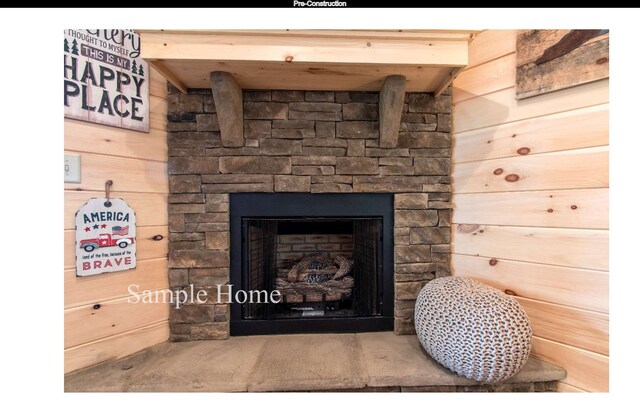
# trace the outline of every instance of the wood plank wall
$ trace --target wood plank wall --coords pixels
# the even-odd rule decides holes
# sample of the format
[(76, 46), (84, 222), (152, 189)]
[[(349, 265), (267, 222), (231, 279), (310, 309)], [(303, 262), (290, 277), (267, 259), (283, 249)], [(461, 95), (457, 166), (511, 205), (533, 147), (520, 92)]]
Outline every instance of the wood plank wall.
[[(133, 283), (138, 284), (141, 290), (168, 289), (167, 253), (168, 249), (168, 223), (167, 200), (168, 195), (166, 122), (167, 118), (167, 82), (155, 69), (151, 68), (150, 80), (150, 133), (144, 133), (68, 119), (64, 121), (65, 153), (81, 154), (81, 184), (65, 184), (64, 219), (64, 255), (65, 373), (110, 359), (122, 357), (147, 347), (167, 340), (169, 335), (168, 322), (169, 307), (165, 304), (129, 304), (128, 286)], [(104, 182), (109, 179), (114, 181), (112, 197), (122, 197), (135, 210), (137, 218), (137, 269), (80, 278), (75, 276), (75, 225), (74, 214), (90, 197), (104, 197)], [(152, 240), (153, 235), (162, 235), (163, 239), (159, 241)], [(94, 310), (96, 304), (101, 306)]]
[(567, 392), (608, 391), (609, 336), (608, 331), (608, 155), (608, 80), (599, 81), (519, 101), (515, 100), (515, 52), (516, 30), (492, 30), (482, 32), (470, 45), (469, 65), (453, 82), (454, 145), (453, 154), (453, 242), (452, 269), (454, 275), (472, 277), (498, 288), (513, 292), (530, 317), (534, 331), (533, 355), (564, 367), (569, 373), (558, 389)]

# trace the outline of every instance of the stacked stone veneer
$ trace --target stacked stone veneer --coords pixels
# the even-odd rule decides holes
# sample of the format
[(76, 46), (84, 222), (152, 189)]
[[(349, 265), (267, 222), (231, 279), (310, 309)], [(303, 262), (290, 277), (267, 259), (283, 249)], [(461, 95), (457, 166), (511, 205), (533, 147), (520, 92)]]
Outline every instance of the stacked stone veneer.
[(183, 95), (171, 86), (168, 98), (169, 198), (169, 279), (171, 289), (193, 286), (209, 291), (208, 303), (170, 309), (171, 341), (228, 338), (229, 326), (229, 306), (217, 303), (215, 285), (229, 282), (229, 192), (388, 192), (395, 193), (394, 251), (395, 265), (395, 332), (399, 334), (413, 333), (413, 311), (415, 300), (422, 286), (434, 277), (449, 275), (450, 247), (450, 192), (451, 106), (449, 93), (436, 97), (426, 93), (408, 93), (405, 97), (398, 147), (389, 149), (379, 147), (378, 116), (378, 94), (366, 92), (294, 91), (244, 91), (244, 147), (222, 147), (216, 111), (211, 90), (195, 90)]

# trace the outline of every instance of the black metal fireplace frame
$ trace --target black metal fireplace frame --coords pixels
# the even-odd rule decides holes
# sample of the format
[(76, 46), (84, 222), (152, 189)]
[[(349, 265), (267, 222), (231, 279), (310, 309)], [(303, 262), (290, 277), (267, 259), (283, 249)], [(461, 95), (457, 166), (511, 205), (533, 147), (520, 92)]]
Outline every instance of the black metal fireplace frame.
[(380, 316), (343, 318), (325, 318), (321, 319), (305, 318), (286, 320), (242, 320), (242, 304), (231, 303), (230, 335), (235, 336), (265, 334), (294, 333), (334, 333), (382, 331), (393, 330), (394, 285), (393, 264), (393, 194), (379, 193), (324, 193), (320, 194), (304, 193), (231, 193), (230, 198), (230, 251), (230, 281), (235, 291), (239, 288), (245, 290), (242, 278), (242, 221), (246, 218), (292, 218), (299, 217), (322, 218), (354, 218), (359, 217), (374, 218), (382, 218), (382, 252), (381, 263), (383, 282), (381, 289), (381, 311)]

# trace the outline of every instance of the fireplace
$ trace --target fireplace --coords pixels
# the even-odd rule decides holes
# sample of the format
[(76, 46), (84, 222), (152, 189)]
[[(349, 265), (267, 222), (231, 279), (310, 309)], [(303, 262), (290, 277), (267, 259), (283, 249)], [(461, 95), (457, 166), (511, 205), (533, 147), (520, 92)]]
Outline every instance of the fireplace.
[(231, 335), (322, 332), (353, 332), (393, 330), (393, 195), (376, 193), (341, 194), (265, 193), (238, 193), (230, 195), (231, 262), (231, 283), (235, 289), (250, 293), (270, 293), (277, 289), (280, 295), (277, 302), (256, 302), (236, 303), (231, 306)]
[[(450, 274), (451, 179), (450, 175), (451, 117), (449, 90), (438, 97), (428, 93), (407, 93), (404, 97), (396, 147), (384, 141), (381, 135), (381, 113), (388, 112), (378, 92), (251, 90), (242, 91), (243, 110), (242, 143), (225, 144), (211, 89), (189, 89), (187, 95), (170, 86), (168, 99), (169, 203), (169, 288), (179, 290), (191, 287), (211, 294), (205, 304), (189, 304), (170, 311), (170, 341), (225, 339), (230, 335), (254, 333), (363, 331), (389, 329), (393, 317), (395, 334), (414, 334), (413, 308), (420, 289), (430, 280)], [(219, 285), (233, 284), (235, 293), (241, 288), (289, 289), (281, 303), (274, 306), (245, 306), (218, 301)], [(277, 280), (279, 274), (288, 274), (295, 263), (313, 261), (317, 271), (296, 271), (293, 282)], [(304, 290), (301, 280), (325, 280), (327, 275), (339, 287)], [(352, 264), (346, 280), (335, 276), (343, 262), (339, 254)], [(243, 238), (254, 245), (243, 261)], [(245, 273), (244, 282), (242, 266), (254, 265), (254, 274)], [(362, 244), (366, 229), (371, 239)], [(319, 254), (320, 260), (304, 259)]]

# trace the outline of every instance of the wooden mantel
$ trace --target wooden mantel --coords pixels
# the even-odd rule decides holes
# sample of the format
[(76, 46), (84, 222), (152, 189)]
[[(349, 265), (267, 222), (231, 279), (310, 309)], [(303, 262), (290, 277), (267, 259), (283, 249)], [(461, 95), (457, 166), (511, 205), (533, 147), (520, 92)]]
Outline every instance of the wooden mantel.
[(141, 37), (142, 57), (151, 63), (170, 81), (181, 90), (210, 87), (210, 72), (215, 71), (230, 72), (242, 89), (326, 90), (380, 91), (387, 76), (402, 75), (406, 77), (406, 92), (442, 92), (468, 60), (468, 45), (477, 31), (379, 30), (372, 31), (358, 30), (177, 30), (138, 30)]

